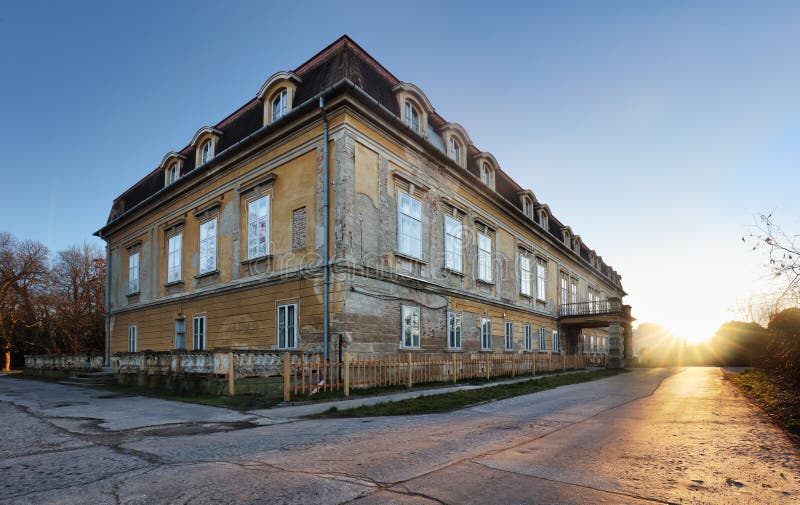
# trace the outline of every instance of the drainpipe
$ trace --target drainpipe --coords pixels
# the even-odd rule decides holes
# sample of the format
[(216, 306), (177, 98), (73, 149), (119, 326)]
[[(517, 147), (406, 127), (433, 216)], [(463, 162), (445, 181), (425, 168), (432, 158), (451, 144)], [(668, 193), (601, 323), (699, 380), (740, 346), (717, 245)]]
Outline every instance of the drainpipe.
[(110, 246), (107, 241), (106, 246), (106, 261), (105, 266), (106, 270), (105, 287), (105, 338), (104, 366), (106, 367), (110, 366), (110, 322), (111, 278), (111, 261)]
[(323, 344), (324, 360), (327, 364), (329, 357), (329, 268), (330, 264), (329, 259), (329, 157), (328, 149), (329, 138), (329, 130), (324, 101), (324, 96), (320, 96), (319, 101), (319, 106), (323, 121), (323, 204), (324, 230), (323, 249), (324, 253), (323, 272), (324, 279), (323, 294)]

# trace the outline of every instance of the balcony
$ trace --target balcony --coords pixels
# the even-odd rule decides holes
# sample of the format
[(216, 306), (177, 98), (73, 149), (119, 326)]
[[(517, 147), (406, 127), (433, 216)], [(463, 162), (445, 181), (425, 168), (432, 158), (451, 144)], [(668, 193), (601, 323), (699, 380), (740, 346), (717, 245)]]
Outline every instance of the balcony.
[(598, 316), (618, 314), (622, 313), (622, 304), (620, 298), (614, 298), (606, 300), (571, 303), (561, 305), (559, 309), (559, 318)]

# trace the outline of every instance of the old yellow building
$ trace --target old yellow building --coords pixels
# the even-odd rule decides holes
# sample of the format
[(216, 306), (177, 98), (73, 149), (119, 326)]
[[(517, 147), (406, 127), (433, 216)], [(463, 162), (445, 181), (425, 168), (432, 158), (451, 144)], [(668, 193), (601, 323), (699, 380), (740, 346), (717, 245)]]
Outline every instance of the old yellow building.
[(623, 365), (630, 349), (630, 310), (620, 302), (625, 293), (619, 275), (529, 191), (514, 183), (491, 154), (476, 147), (463, 127), (440, 116), (420, 88), (399, 80), (345, 35), (293, 71), (278, 72), (267, 80), (254, 98), (216, 125), (201, 128), (183, 150), (167, 153), (153, 171), (115, 200), (106, 225), (96, 233), (108, 243), (108, 352), (215, 348), (311, 350), (337, 360), (343, 348), (355, 352), (609, 352), (611, 365)]

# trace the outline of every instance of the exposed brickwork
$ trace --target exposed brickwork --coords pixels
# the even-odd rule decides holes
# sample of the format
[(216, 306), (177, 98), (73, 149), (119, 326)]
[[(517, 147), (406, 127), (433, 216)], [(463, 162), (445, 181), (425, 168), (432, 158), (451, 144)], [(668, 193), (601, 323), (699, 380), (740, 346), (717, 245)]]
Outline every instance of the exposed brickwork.
[(296, 251), (301, 250), (306, 248), (306, 232), (307, 228), (306, 215), (306, 206), (293, 210), (292, 223), (292, 250)]

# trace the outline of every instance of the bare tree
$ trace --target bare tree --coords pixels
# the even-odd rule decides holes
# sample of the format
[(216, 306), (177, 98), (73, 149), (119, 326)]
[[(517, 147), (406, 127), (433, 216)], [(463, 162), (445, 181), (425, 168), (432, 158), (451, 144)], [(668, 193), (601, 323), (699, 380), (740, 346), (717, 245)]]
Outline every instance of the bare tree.
[(60, 346), (63, 352), (73, 353), (84, 352), (95, 352), (102, 349), (103, 343), (105, 310), (104, 303), (105, 273), (105, 261), (103, 252), (97, 247), (85, 244), (81, 246), (74, 246), (58, 253), (57, 258), (52, 270), (52, 294), (51, 301), (52, 313), (51, 330), (60, 341)]
[(8, 233), (0, 232), (0, 346), (5, 357), (4, 370), (10, 369), (11, 351), (35, 344), (35, 337), (40, 331), (40, 320), (37, 316), (37, 303), (45, 289), (49, 276), (47, 265), (47, 248), (41, 243), (34, 241), (18, 241)]
[(775, 223), (771, 213), (766, 215), (760, 215), (755, 226), (757, 231), (741, 238), (743, 242), (752, 244), (753, 250), (766, 250), (768, 254), (768, 267), (775, 278), (783, 280), (781, 292), (775, 301), (775, 305), (779, 306), (788, 301), (796, 303), (800, 300), (800, 235), (787, 233), (779, 225)]

